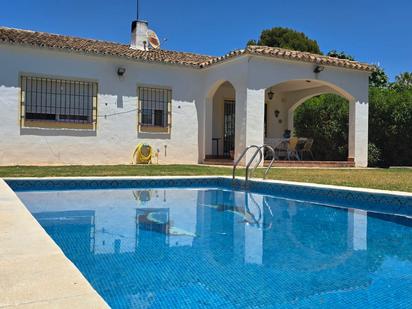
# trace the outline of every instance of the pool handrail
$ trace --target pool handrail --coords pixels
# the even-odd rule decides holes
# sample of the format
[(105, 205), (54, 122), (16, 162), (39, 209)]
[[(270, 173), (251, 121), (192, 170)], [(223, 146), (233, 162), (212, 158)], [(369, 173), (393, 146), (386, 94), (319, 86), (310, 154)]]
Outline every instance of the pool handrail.
[[(236, 169), (238, 165), (243, 158), (250, 149), (255, 148), (259, 151), (260, 155), (260, 162), (262, 159), (262, 155), (260, 149), (260, 147), (256, 145), (251, 145), (247, 147), (244, 150), (235, 162), (234, 161), (232, 172), (232, 179), (235, 180), (235, 175)], [(246, 180), (248, 179), (247, 170), (246, 172)], [(257, 155), (253, 156), (256, 157), (256, 156)], [(256, 155), (256, 152), (255, 153)]]
[[(260, 164), (262, 160), (262, 150), (267, 149), (271, 150), (272, 155), (272, 159), (269, 165), (264, 174), (263, 180), (264, 179), (266, 179), (268, 173), (271, 168), (272, 167), (276, 157), (274, 149), (269, 145), (265, 144), (261, 146), (256, 150), (256, 151), (249, 161), (246, 167), (246, 176), (245, 180), (247, 184), (249, 175), (252, 176), (255, 171)], [(254, 161), (258, 153), (260, 154), (260, 157), (255, 166), (250, 174), (249, 173), (249, 169), (251, 165)]]

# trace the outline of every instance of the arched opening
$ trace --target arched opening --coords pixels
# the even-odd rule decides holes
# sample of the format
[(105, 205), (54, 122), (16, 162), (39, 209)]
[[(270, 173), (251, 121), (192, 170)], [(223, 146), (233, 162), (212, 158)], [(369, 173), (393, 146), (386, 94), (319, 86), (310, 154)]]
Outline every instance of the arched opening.
[(205, 140), (206, 148), (206, 159), (233, 159), (235, 144), (235, 116), (236, 106), (235, 102), (236, 94), (234, 86), (228, 81), (222, 81), (213, 87), (208, 97), (208, 109), (205, 126), (206, 126), (206, 142)]
[[(264, 135), (265, 143), (276, 147), (276, 153), (279, 160), (320, 161), (347, 161), (348, 155), (348, 144), (349, 102), (353, 99), (351, 95), (337, 86), (318, 80), (290, 80), (267, 88), (265, 99), (265, 126)], [(320, 106), (324, 108), (321, 113), (317, 113)], [(296, 144), (291, 142), (291, 139), (297, 140)], [(344, 104), (343, 109), (339, 104)]]
[[(303, 102), (294, 110), (293, 114), (294, 134), (297, 136), (310, 137), (315, 141), (311, 147), (311, 151), (314, 160), (321, 161), (346, 161), (348, 157), (349, 110), (349, 104), (348, 100), (335, 94), (321, 94), (308, 99)], [(311, 158), (311, 155), (301, 158), (303, 160)]]

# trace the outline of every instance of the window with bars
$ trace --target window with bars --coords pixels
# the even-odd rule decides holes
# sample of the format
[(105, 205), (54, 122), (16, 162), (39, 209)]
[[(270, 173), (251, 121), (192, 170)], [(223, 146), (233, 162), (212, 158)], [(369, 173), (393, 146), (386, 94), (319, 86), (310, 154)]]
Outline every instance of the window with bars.
[(21, 114), (22, 126), (41, 126), (45, 124), (53, 126), (53, 124), (64, 124), (59, 127), (74, 125), (89, 125), (94, 127), (97, 116), (97, 103), (98, 85), (96, 82), (72, 80), (31, 76), (21, 76)]
[(172, 91), (166, 88), (148, 87), (138, 87), (138, 108), (139, 130), (144, 131), (151, 128), (157, 128), (165, 131), (169, 129), (171, 125), (171, 109)]

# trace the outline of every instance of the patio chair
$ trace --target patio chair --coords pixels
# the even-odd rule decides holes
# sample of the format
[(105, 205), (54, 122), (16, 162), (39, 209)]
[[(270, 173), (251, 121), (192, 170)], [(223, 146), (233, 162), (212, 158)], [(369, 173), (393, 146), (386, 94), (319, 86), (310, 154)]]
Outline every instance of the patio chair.
[(297, 147), (299, 140), (297, 137), (291, 137), (289, 141), (287, 151), (287, 156), (288, 160), (291, 160), (291, 158), (296, 158), (297, 160), (301, 160), (300, 159), (298, 152)]
[(303, 161), (304, 155), (305, 153), (309, 153), (311, 157), (312, 161), (314, 158), (313, 154), (311, 150), (314, 140), (312, 139), (307, 139), (301, 150), (299, 151), (300, 157)]
[(286, 148), (284, 146), (284, 142), (281, 140), (277, 140), (276, 142), (271, 145), (275, 152), (275, 160), (279, 160), (282, 153), (282, 152), (286, 152)]

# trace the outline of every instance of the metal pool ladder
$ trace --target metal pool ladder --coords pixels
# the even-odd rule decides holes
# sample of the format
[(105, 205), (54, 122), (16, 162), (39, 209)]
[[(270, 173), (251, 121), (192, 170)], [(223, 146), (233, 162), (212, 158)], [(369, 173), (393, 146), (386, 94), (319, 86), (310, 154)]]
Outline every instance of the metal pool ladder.
[[(263, 180), (264, 179), (266, 179), (267, 175), (273, 164), (276, 158), (276, 155), (274, 149), (270, 146), (265, 144), (261, 146), (254, 145), (248, 146), (234, 163), (232, 173), (232, 178), (234, 182), (235, 178), (236, 169), (241, 160), (243, 159), (246, 154), (250, 149), (254, 148), (256, 149), (250, 160), (248, 162), (246, 166), (245, 179), (245, 184), (246, 186), (250, 176), (253, 176), (254, 173), (264, 157), (263, 153), (264, 149), (268, 149), (272, 154), (272, 159), (269, 165), (264, 174)], [(257, 155), (259, 155), (259, 160), (258, 158), (257, 162), (250, 173), (249, 174), (249, 170)]]

